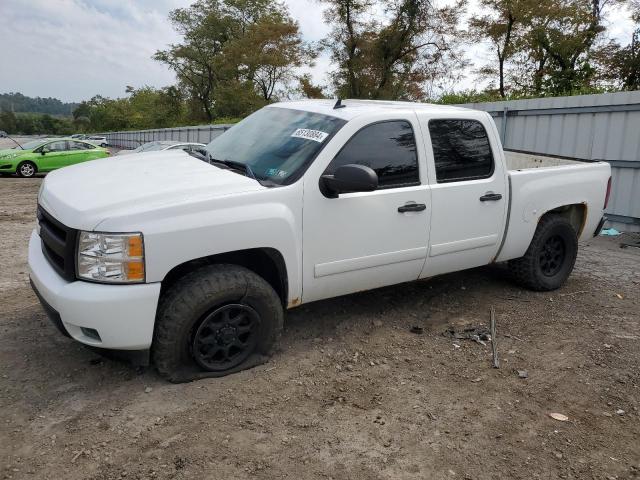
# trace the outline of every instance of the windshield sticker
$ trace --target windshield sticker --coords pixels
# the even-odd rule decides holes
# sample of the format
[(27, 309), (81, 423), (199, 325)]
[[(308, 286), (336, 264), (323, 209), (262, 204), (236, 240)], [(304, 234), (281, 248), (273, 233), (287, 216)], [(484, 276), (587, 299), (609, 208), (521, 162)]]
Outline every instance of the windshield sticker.
[(271, 168), (266, 171), (266, 175), (271, 177), (275, 176), (276, 177), (281, 177), (279, 178), (285, 177), (288, 175), (288, 171), (280, 170), (275, 168)]
[(300, 128), (293, 132), (292, 137), (301, 138), (315, 141), (321, 143), (330, 135), (328, 133), (316, 130)]

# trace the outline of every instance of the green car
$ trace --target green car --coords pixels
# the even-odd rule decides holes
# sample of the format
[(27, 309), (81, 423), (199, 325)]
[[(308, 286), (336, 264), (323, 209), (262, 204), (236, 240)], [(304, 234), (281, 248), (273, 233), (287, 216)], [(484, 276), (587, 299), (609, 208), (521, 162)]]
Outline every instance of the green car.
[(110, 155), (109, 150), (97, 146), (91, 143), (71, 138), (51, 138), (31, 141), (11, 149), (0, 150), (0, 174), (16, 174), (22, 177), (32, 177), (39, 172), (48, 172), (56, 169), (90, 160), (106, 157)]

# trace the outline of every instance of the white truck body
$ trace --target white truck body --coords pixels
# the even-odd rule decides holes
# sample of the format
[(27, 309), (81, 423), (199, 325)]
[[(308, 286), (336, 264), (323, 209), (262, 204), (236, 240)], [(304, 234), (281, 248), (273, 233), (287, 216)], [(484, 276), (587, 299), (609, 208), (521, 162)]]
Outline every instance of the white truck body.
[[(525, 254), (541, 217), (552, 210), (565, 211), (581, 240), (592, 237), (602, 219), (610, 167), (607, 163), (584, 163), (503, 152), (494, 123), (488, 113), (460, 108), (396, 102), (346, 101), (346, 108), (334, 109), (330, 100), (277, 103), (268, 109), (291, 109), (338, 117), (346, 122), (326, 143), (300, 179), (287, 186), (265, 187), (252, 178), (208, 164), (181, 151), (169, 151), (96, 160), (55, 171), (44, 179), (38, 204), (60, 223), (77, 230), (105, 232), (143, 232), (146, 278), (141, 285), (108, 285), (61, 279), (42, 253), (40, 236), (34, 230), (28, 254), (32, 280), (42, 299), (58, 312), (66, 331), (75, 339), (86, 344), (113, 349), (148, 349), (151, 345), (162, 283), (174, 269), (191, 261), (237, 251), (266, 248), (282, 258), (285, 269), (285, 305), (290, 308), (304, 303), (518, 258)], [(419, 171), (419, 185), (340, 194), (338, 198), (327, 198), (318, 187), (319, 179), (331, 161), (355, 133), (372, 123), (403, 119), (411, 125), (415, 138)], [(488, 178), (444, 183), (438, 183), (428, 122), (433, 119), (459, 119), (480, 121), (489, 139), (495, 167)], [(427, 205), (424, 210), (400, 213), (397, 208), (414, 203)], [(81, 327), (97, 329), (100, 341), (84, 334)], [(485, 194), (501, 194), (499, 201), (478, 201)]]

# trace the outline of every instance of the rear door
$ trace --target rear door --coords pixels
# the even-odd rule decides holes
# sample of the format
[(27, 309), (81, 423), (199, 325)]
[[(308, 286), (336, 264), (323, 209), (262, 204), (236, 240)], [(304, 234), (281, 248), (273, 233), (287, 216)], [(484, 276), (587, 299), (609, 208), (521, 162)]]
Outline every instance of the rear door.
[(429, 132), (425, 135), (430, 169), (432, 204), (431, 227), (429, 253), (420, 277), (425, 277), (474, 267), (491, 263), (497, 254), (505, 226), (508, 202), (507, 179), (499, 143), (495, 137), (490, 119), (483, 116), (476, 119), (440, 118), (421, 119), (423, 131)]
[(88, 160), (92, 158), (90, 154), (89, 144), (77, 141), (68, 141), (69, 149), (68, 154), (65, 160), (65, 165), (71, 165), (82, 162)]

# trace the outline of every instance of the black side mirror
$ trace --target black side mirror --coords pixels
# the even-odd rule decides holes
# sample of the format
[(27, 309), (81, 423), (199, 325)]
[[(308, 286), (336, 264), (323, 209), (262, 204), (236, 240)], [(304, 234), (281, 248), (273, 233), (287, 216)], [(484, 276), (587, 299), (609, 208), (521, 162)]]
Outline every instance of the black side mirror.
[(41, 155), (45, 155), (46, 154), (46, 150), (45, 149), (41, 149), (40, 151)]
[(374, 170), (367, 166), (354, 164), (347, 164), (336, 169), (333, 175), (322, 175), (320, 179), (320, 188), (322, 193), (329, 198), (336, 198), (342, 193), (364, 192), (377, 190), (378, 184), (378, 177)]

